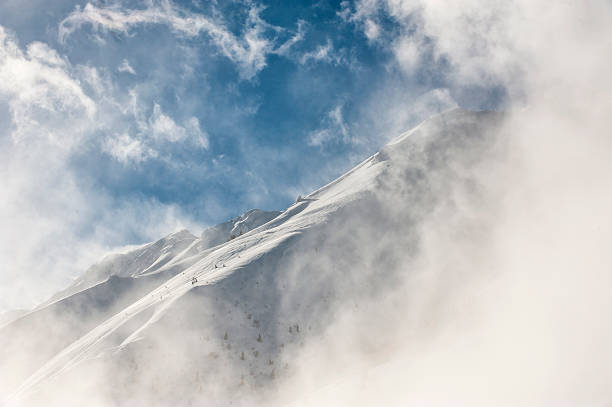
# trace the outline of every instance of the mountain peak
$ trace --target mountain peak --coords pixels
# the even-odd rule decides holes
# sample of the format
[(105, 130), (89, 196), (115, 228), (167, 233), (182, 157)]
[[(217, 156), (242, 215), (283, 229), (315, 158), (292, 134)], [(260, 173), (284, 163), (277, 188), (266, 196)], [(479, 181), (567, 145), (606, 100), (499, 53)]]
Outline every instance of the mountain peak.
[(246, 233), (264, 224), (277, 217), (282, 212), (278, 211), (265, 211), (258, 209), (251, 209), (243, 214), (218, 225), (205, 229), (201, 235), (202, 245), (206, 247), (213, 247), (226, 242)]

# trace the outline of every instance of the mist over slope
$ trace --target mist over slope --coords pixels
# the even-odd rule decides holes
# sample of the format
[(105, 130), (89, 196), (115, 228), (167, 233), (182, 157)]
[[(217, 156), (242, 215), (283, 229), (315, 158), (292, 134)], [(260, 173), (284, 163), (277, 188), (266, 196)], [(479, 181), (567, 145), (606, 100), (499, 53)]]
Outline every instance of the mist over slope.
[[(611, 264), (601, 250), (609, 232), (602, 220), (611, 198), (600, 191), (601, 179), (585, 165), (574, 181), (590, 179), (593, 185), (580, 187), (582, 201), (574, 199), (577, 183), (550, 184), (547, 172), (558, 157), (546, 151), (532, 157), (534, 144), (544, 147), (550, 133), (532, 130), (537, 121), (545, 131), (556, 123), (530, 120), (531, 113), (472, 112), (456, 109), (428, 120), (396, 139), (340, 178), (302, 198), (281, 213), (267, 216), (212, 248), (207, 240), (184, 231), (133, 251), (143, 262), (121, 261), (103, 273), (112, 277), (16, 320), (1, 330), (3, 340), (36, 329), (48, 344), (43, 358), (35, 348), (19, 349), (20, 341), (12, 341), (9, 363), (2, 363), (2, 391), (9, 405), (319, 405), (450, 405), (515, 405), (604, 404), (612, 399), (608, 388), (610, 352), (604, 351), (611, 336), (607, 265)], [(248, 212), (233, 223), (215, 229), (232, 232), (237, 224), (249, 217)], [(29, 366), (21, 380), (10, 379), (19, 366)], [(601, 168), (598, 154), (589, 154), (593, 168)], [(65, 312), (75, 308), (87, 313)]]
[[(68, 287), (31, 311), (16, 311), (7, 315), (0, 339), (2, 364), (11, 368), (3, 369), (0, 388), (4, 390), (19, 383), (58, 352), (102, 321), (119, 311), (186, 267), (188, 260), (175, 268), (174, 263), (212, 246), (210, 239), (199, 239), (186, 230), (181, 230), (156, 241), (123, 253), (110, 254), (89, 268)], [(266, 212), (255, 209), (242, 216), (219, 225), (216, 230), (217, 244), (231, 240), (231, 230), (239, 227), (242, 233), (259, 226), (279, 212)]]
[[(399, 306), (394, 313), (377, 316), (379, 305), (399, 294), (400, 287), (413, 272), (413, 262), (423, 243), (420, 233), (424, 220), (454, 203), (456, 190), (470, 189), (476, 199), (478, 187), (468, 172), (492, 154), (497, 145), (496, 132), (504, 115), (492, 112), (478, 113), (454, 110), (428, 121), (399, 138), (343, 176), (300, 200), (282, 213), (254, 211), (204, 232), (199, 240), (185, 230), (125, 254), (108, 257), (88, 271), (53, 302), (4, 328), (8, 338), (22, 326), (41, 328), (41, 319), (49, 321), (46, 330), (60, 330), (48, 336), (49, 348), (58, 351), (53, 357), (42, 349), (32, 353), (48, 356), (35, 358), (40, 366), (11, 397), (35, 404), (47, 400), (63, 402), (94, 394), (100, 403), (128, 402), (166, 405), (181, 395), (179, 405), (205, 399), (208, 404), (252, 403), (255, 397), (270, 401), (285, 380), (301, 370), (296, 361), (314, 343), (324, 342), (347, 312), (358, 326), (370, 326), (346, 346), (366, 350), (377, 360), (386, 361), (406, 310)], [(400, 295), (402, 301), (414, 301), (413, 296)], [(68, 393), (63, 392), (66, 383), (74, 383)]]

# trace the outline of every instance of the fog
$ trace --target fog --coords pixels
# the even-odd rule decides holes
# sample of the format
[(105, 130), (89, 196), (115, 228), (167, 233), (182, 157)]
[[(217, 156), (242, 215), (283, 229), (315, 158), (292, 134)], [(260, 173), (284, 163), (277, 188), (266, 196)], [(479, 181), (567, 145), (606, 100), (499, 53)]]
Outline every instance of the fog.
[[(394, 44), (416, 41), (450, 62), (455, 80), (470, 85), (482, 80), (502, 83), (512, 100), (506, 113), (463, 114), (455, 111), (408, 136), (400, 146), (387, 146), (376, 160), (390, 165), (375, 183), (274, 247), (260, 258), (215, 284), (198, 287), (162, 306), (145, 310), (104, 340), (96, 354), (44, 381), (24, 402), (99, 405), (365, 405), (607, 405), (611, 403), (612, 355), (612, 300), (610, 296), (612, 255), (607, 249), (612, 238), (612, 168), (609, 129), (611, 122), (612, 6), (603, 0), (552, 4), (541, 1), (498, 2), (468, 0), (442, 4), (414, 1), (360, 2), (351, 17), (371, 28), (380, 13), (420, 31), (427, 42), (399, 33)], [(3, 364), (3, 376), (17, 367)], [(140, 327), (135, 340), (123, 343)], [(153, 317), (155, 325), (142, 325)]]
[[(337, 320), (348, 321), (342, 330), (319, 344), (317, 350), (343, 349), (335, 359), (311, 357), (303, 363), (306, 367), (288, 389), (307, 396), (296, 405), (492, 405), (606, 405), (610, 403), (610, 318), (610, 231), (611, 177), (610, 146), (610, 76), (605, 72), (612, 56), (610, 37), (612, 11), (609, 3), (591, 1), (575, 3), (457, 1), (451, 3), (389, 2), (385, 6), (397, 14), (415, 13), (438, 47), (455, 65), (458, 80), (475, 81), (492, 77), (503, 81), (514, 101), (498, 134), (504, 141), (494, 155), (460, 175), (478, 187), (465, 190), (455, 181), (451, 190), (452, 205), (443, 205), (425, 217), (419, 232), (420, 249), (413, 262), (408, 262), (401, 286), (375, 301), (369, 321), (391, 316), (392, 328), (386, 323), (362, 329), (351, 312)], [(391, 337), (382, 362), (352, 344), (359, 335)], [(310, 386), (308, 379), (335, 370), (327, 387)], [(410, 208), (409, 201), (390, 202), (389, 206)]]
[[(394, 330), (387, 324), (360, 329), (351, 313), (338, 319), (348, 322), (344, 330), (319, 344), (318, 350), (345, 349), (338, 358), (309, 358), (290, 391), (308, 394), (298, 405), (458, 405), (606, 405), (610, 403), (610, 323), (610, 253), (606, 249), (611, 236), (609, 208), (611, 203), (610, 120), (604, 112), (611, 111), (610, 76), (605, 72), (612, 56), (610, 38), (612, 11), (609, 3), (588, 1), (549, 5), (542, 2), (491, 2), (471, 1), (446, 3), (390, 2), (386, 6), (398, 13), (408, 9), (422, 18), (422, 25), (456, 66), (458, 81), (501, 79), (515, 99), (499, 133), (504, 141), (496, 154), (460, 176), (473, 181), (477, 191), (452, 183), (452, 205), (443, 205), (426, 216), (419, 232), (420, 249), (394, 294), (386, 293), (372, 305), (371, 320), (392, 315)], [(386, 359), (379, 361), (357, 348), (346, 351), (359, 335), (389, 336), (394, 339), (385, 347)], [(308, 378), (338, 369), (327, 387), (308, 386)], [(389, 206), (410, 208), (409, 201), (390, 202)], [(475, 50), (483, 59), (472, 58)]]

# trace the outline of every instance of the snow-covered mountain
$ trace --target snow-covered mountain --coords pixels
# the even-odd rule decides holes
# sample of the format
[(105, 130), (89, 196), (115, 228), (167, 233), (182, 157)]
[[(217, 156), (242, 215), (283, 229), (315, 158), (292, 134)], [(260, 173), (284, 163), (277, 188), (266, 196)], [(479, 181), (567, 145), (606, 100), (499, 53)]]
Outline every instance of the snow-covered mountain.
[(252, 209), (244, 214), (228, 221), (204, 230), (199, 239), (187, 230), (181, 230), (164, 237), (156, 241), (123, 253), (110, 254), (97, 263), (88, 268), (84, 274), (76, 279), (72, 285), (56, 294), (38, 308), (42, 307), (106, 281), (112, 276), (137, 278), (156, 274), (164, 266), (169, 266), (175, 259), (187, 256), (226, 242), (262, 225), (279, 215), (280, 211), (264, 211), (257, 209)]
[[(0, 329), (0, 394), (15, 405), (77, 405), (84, 400), (90, 405), (251, 405), (269, 402), (281, 382), (300, 372), (299, 361), (325, 359), (325, 353), (335, 351), (320, 344), (333, 343), (334, 328), (348, 318), (356, 326), (368, 325), (367, 335), (354, 337), (354, 342), (383, 361), (390, 336), (374, 334), (379, 328), (397, 325), (405, 311), (397, 308), (398, 315), (380, 315), (376, 308), (380, 301), (411, 296), (402, 283), (423, 243), (421, 229), (428, 220), (459, 204), (457, 190), (471, 190), (476, 197), (479, 189), (470, 174), (496, 147), (495, 129), (504, 118), (500, 113), (453, 110), (427, 121), (392, 142), (341, 177), (302, 198), (281, 213), (252, 210), (239, 217), (204, 231), (199, 238), (184, 230), (126, 253), (109, 256), (88, 269), (75, 283), (38, 308)], [(282, 403), (291, 401), (291, 394), (280, 397)]]
[(198, 238), (185, 229), (181, 231), (171, 234), (155, 242), (147, 244), (125, 253), (110, 254), (97, 263), (88, 268), (84, 274), (76, 279), (72, 285), (56, 294), (49, 300), (42, 305), (43, 307), (56, 301), (92, 287), (105, 281), (114, 276), (124, 278), (128, 277), (135, 278), (153, 274), (160, 268), (185, 251), (189, 251)]

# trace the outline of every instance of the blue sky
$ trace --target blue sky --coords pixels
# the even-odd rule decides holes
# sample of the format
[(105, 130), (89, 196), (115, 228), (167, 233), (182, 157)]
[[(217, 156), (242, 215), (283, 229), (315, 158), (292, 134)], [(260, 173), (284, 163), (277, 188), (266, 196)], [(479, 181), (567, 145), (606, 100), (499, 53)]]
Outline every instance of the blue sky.
[[(387, 1), (330, 2), (153, 0), (74, 1), (10, 0), (0, 3), (0, 132), (3, 190), (7, 192), (0, 212), (8, 234), (1, 243), (0, 260), (6, 266), (0, 276), (7, 291), (0, 308), (31, 305), (64, 284), (110, 249), (151, 241), (183, 226), (198, 234), (203, 227), (224, 221), (251, 208), (284, 209), (300, 194), (308, 193), (335, 178), (378, 149), (389, 140), (433, 114), (457, 106), (474, 109), (500, 109), (519, 92), (507, 85), (520, 75), (520, 68), (505, 62), (502, 53), (485, 46), (477, 56), (469, 46), (480, 38), (465, 37), (465, 44), (446, 41), (453, 31), (441, 31), (445, 18), (432, 25), (426, 9)], [(44, 276), (48, 290), (31, 294), (28, 286)]]

